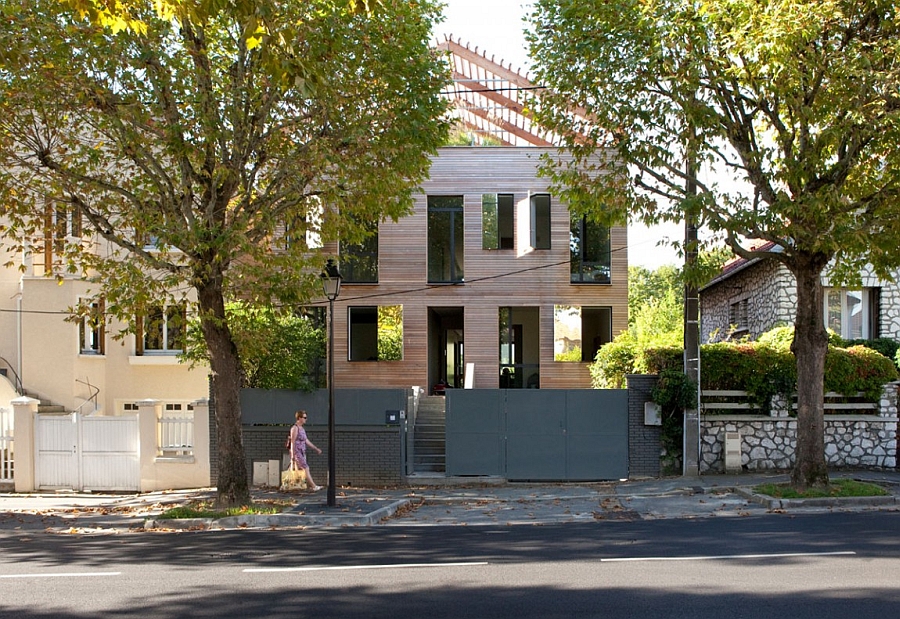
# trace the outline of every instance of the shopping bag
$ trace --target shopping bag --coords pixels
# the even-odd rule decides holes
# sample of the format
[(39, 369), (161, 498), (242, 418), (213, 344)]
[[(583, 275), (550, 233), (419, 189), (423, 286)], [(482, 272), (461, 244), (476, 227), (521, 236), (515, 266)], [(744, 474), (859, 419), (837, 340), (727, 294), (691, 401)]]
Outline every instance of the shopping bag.
[(296, 466), (292, 464), (290, 468), (281, 472), (281, 485), (280, 490), (283, 492), (289, 492), (299, 490), (303, 490), (307, 488), (306, 475), (304, 470), (296, 468)]

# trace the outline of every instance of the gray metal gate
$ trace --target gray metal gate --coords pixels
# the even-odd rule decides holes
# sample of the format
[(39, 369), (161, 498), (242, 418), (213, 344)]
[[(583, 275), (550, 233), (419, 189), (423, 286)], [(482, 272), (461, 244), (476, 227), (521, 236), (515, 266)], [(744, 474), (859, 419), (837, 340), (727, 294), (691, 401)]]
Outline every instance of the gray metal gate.
[(35, 420), (35, 488), (65, 488), (79, 490), (125, 491), (136, 491), (140, 490), (139, 428), (137, 415), (108, 417), (94, 416), (85, 416), (79, 413), (63, 414), (38, 414)]
[(621, 479), (628, 476), (628, 399), (627, 390), (458, 390), (448, 391), (446, 404), (447, 474), (454, 476), (499, 476), (512, 480), (579, 481)]

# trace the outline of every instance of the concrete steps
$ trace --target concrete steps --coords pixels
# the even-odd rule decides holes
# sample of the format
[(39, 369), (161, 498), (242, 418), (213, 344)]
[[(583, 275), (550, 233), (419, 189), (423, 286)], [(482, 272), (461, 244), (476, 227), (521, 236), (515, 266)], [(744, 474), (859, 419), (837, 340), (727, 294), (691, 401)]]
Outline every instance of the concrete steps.
[(425, 396), (420, 398), (414, 431), (414, 451), (413, 468), (416, 473), (442, 473), (446, 470), (445, 463), (445, 451), (446, 445), (445, 400), (444, 396)]

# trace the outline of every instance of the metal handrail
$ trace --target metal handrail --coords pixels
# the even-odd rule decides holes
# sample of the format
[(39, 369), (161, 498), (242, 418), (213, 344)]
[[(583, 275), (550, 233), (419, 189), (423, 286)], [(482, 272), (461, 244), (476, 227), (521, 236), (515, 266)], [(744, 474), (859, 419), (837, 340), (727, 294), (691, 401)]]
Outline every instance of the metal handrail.
[(100, 391), (99, 388), (94, 386), (87, 381), (83, 381), (79, 379), (75, 379), (75, 382), (86, 386), (94, 392), (82, 403), (82, 404), (75, 408), (74, 412), (80, 412), (83, 407), (90, 402), (93, 402), (94, 407), (91, 413), (96, 412), (99, 408), (97, 397)]
[(14, 378), (14, 387), (19, 394), (22, 395), (24, 394), (24, 388), (22, 382), (11, 363), (0, 355), (0, 359), (13, 374)]

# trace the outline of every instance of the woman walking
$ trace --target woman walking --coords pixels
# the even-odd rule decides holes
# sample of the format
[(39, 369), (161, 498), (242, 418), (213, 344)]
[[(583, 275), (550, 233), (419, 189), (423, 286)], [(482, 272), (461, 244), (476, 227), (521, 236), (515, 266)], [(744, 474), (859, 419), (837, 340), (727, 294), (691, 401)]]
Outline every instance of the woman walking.
[(322, 450), (315, 446), (309, 439), (303, 427), (307, 420), (307, 413), (303, 410), (299, 410), (295, 413), (296, 423), (291, 427), (290, 439), (290, 451), (292, 464), (298, 469), (305, 471), (306, 478), (308, 487), (313, 491), (317, 491), (322, 488), (314, 483), (312, 478), (306, 456), (306, 450), (307, 446), (315, 450), (318, 454), (322, 454)]

